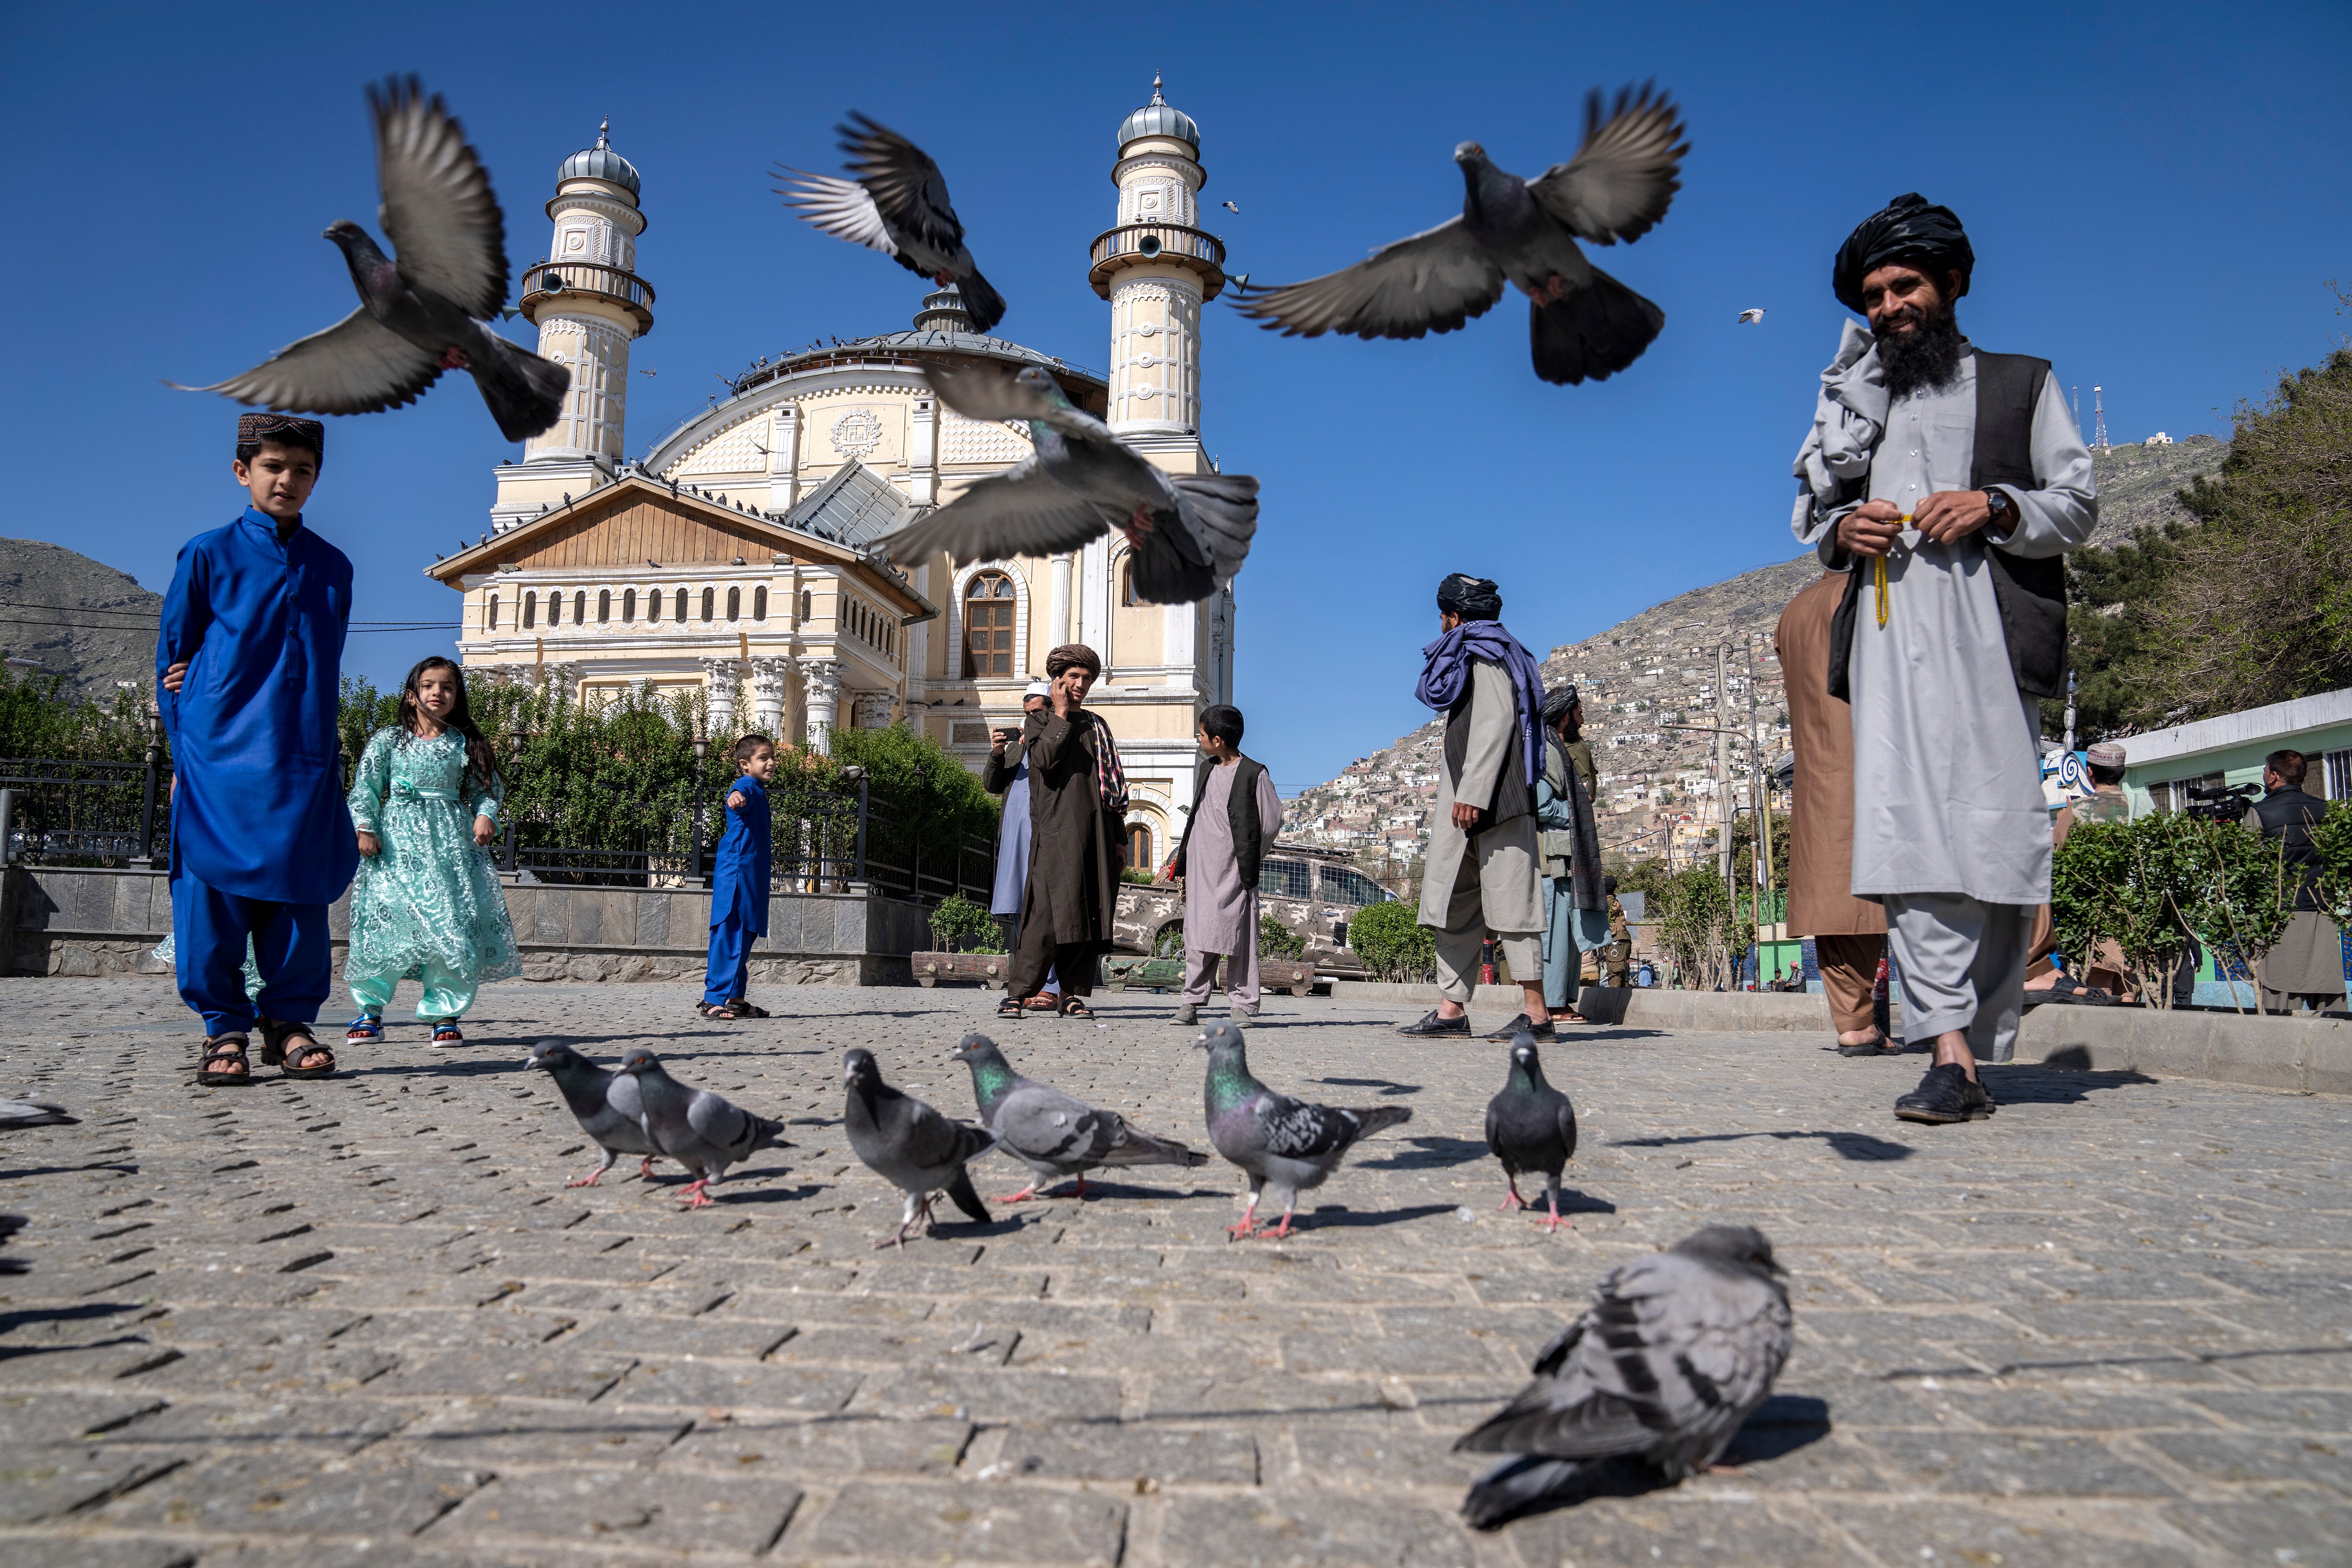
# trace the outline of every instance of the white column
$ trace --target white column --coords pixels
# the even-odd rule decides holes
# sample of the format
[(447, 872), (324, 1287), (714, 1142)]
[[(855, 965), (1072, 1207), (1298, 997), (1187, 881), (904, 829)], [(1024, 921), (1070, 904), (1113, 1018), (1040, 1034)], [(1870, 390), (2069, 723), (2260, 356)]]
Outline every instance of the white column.
[(780, 738), (788, 690), (788, 678), (793, 661), (788, 656), (754, 657), (750, 662), (753, 694), (753, 727), (772, 738)]
[(768, 457), (769, 509), (781, 512), (789, 511), (797, 502), (797, 478), (800, 422), (797, 405), (788, 404), (776, 410), (772, 418)]
[(1051, 582), (1046, 642), (1048, 649), (1069, 641), (1072, 576), (1073, 564), (1071, 554), (1065, 552), (1051, 557)]
[(1079, 563), (1076, 641), (1094, 648), (1098, 656), (1108, 653), (1109, 603), (1108, 535), (1089, 542), (1083, 549)]
[(936, 504), (938, 494), (938, 437), (940, 419), (936, 400), (927, 396), (915, 398), (910, 408), (907, 461), (908, 476), (908, 500), (919, 505)]
[(576, 661), (548, 661), (542, 668), (547, 682), (558, 700), (570, 700), (577, 696), (580, 667)]
[(800, 663), (805, 695), (805, 743), (820, 753), (830, 754), (830, 742), (842, 691), (843, 666), (836, 660), (803, 659)]
[(895, 700), (888, 692), (859, 692), (851, 700), (854, 727), (863, 730), (880, 730), (889, 727)]
[(707, 684), (708, 734), (714, 745), (730, 746), (737, 737), (735, 721), (740, 683), (742, 678), (740, 660), (734, 658), (702, 657), (698, 661), (706, 673)]

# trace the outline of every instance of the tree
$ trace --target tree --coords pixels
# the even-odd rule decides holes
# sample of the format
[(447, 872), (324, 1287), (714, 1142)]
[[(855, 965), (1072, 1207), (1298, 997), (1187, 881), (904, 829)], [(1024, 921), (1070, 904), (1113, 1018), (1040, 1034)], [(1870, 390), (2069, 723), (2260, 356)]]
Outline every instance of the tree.
[(1434, 971), (1433, 931), (1418, 924), (1415, 906), (1400, 900), (1366, 906), (1350, 923), (1348, 944), (1377, 976), (1393, 981), (1424, 978)]
[(145, 694), (118, 689), (110, 700), (75, 700), (63, 695), (61, 676), (14, 670), (0, 665), (0, 757), (71, 761), (142, 761), (149, 735)]

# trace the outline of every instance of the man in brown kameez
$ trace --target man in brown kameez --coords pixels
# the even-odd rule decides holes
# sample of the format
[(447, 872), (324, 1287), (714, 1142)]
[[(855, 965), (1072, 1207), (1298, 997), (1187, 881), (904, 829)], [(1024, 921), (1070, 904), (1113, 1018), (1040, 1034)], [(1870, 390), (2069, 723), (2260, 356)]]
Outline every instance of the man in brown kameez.
[(1029, 766), (1030, 868), (1022, 912), (1022, 932), (1000, 1014), (1019, 1016), (1024, 1001), (1040, 993), (1050, 968), (1061, 984), (1063, 1016), (1093, 1017), (1084, 998), (1090, 995), (1101, 956), (1111, 948), (1129, 792), (1108, 726), (1082, 704), (1102, 668), (1099, 657), (1084, 644), (1057, 646), (1048, 656), (1046, 668), (1052, 692), (1046, 706), (1024, 718), (1021, 742)]

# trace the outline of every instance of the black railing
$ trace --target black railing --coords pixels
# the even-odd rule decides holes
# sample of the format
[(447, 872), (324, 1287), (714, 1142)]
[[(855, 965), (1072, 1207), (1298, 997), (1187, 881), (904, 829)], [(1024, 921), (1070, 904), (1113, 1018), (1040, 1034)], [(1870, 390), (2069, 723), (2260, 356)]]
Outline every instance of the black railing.
[(142, 763), (21, 758), (0, 759), (0, 792), (7, 793), (8, 808), (0, 823), (0, 860), (54, 865), (145, 867), (169, 858), (169, 811), (160, 744), (150, 744), (148, 759)]

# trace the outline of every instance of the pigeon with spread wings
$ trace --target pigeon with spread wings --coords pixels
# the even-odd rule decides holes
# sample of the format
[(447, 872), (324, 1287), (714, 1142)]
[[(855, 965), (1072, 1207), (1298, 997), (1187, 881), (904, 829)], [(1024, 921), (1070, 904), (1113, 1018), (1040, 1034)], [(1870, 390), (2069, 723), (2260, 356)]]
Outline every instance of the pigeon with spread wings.
[(323, 231), (343, 252), (362, 306), (335, 326), (294, 342), (255, 369), (215, 385), (180, 389), (216, 392), (244, 403), (299, 414), (360, 414), (405, 406), (449, 369), (469, 370), (506, 439), (524, 440), (551, 427), (560, 416), (572, 383), (567, 368), (521, 349), (487, 327), (505, 305), (509, 284), (501, 212), (479, 158), (438, 94), (427, 99), (415, 78), (368, 89), (375, 132), (382, 226), (398, 255), (388, 258), (361, 226), (341, 218)]
[(777, 171), (788, 183), (776, 188), (791, 206), (826, 233), (896, 258), (905, 268), (942, 286), (956, 284), (975, 331), (988, 333), (1006, 314), (1006, 302), (978, 271), (938, 164), (914, 142), (854, 110), (847, 124), (836, 127), (853, 179), (834, 178), (788, 167)]
[(1536, 374), (1555, 384), (1604, 379), (1636, 360), (1663, 328), (1664, 311), (1589, 262), (1577, 241), (1606, 245), (1640, 238), (1664, 216), (1679, 184), (1678, 168), (1688, 149), (1675, 107), (1648, 85), (1621, 90), (1606, 121), (1599, 92), (1588, 96), (1584, 141), (1575, 157), (1529, 182), (1496, 167), (1478, 142), (1464, 142), (1454, 153), (1466, 184), (1463, 213), (1433, 228), (1385, 247), (1357, 266), (1301, 283), (1236, 289), (1238, 309), (1284, 335), (1318, 336), (1330, 331), (1370, 338), (1410, 339), (1456, 330), (1495, 306), (1508, 282), (1530, 299), (1531, 353)]
[(891, 560), (910, 566), (942, 550), (959, 563), (1075, 551), (1115, 527), (1125, 532), (1134, 550), (1137, 598), (1157, 604), (1188, 604), (1217, 592), (1239, 572), (1256, 528), (1258, 480), (1244, 475), (1167, 473), (1121, 440), (1099, 420), (1075, 406), (1045, 367), (1030, 364), (1013, 374), (991, 367), (955, 371), (927, 365), (928, 381), (949, 408), (974, 421), (1026, 420), (1035, 449), (1006, 470), (973, 481), (954, 500), (882, 541)]

